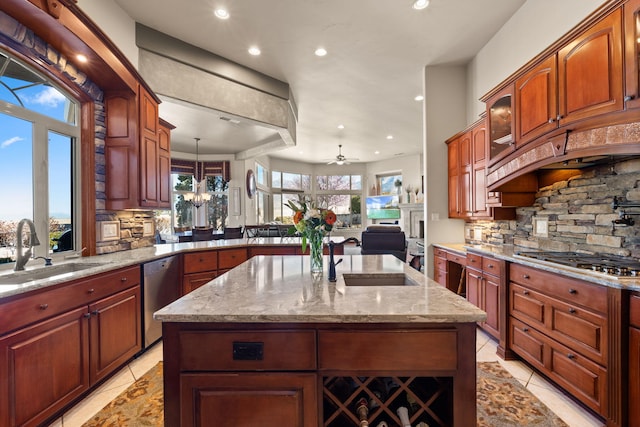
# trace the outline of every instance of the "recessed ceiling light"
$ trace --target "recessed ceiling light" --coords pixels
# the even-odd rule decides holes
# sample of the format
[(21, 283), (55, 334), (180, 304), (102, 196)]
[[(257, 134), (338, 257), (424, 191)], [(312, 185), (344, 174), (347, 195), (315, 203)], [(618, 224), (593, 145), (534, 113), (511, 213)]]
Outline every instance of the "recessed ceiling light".
[(320, 47), (315, 50), (315, 55), (321, 57), (327, 55), (327, 50), (321, 47)]
[(393, 135), (387, 135), (386, 138), (388, 140), (392, 140), (394, 138)]
[(424, 96), (422, 95), (418, 95), (416, 96), (415, 96), (414, 100), (420, 102), (418, 101), (422, 101), (424, 100)]
[(248, 51), (250, 55), (257, 56), (261, 54), (261, 52), (259, 48), (255, 46), (251, 46)]
[(225, 9), (221, 8), (217, 8), (214, 13), (217, 18), (225, 20), (229, 18), (230, 17), (229, 12)]
[(374, 153), (374, 154), (378, 155), (376, 154), (380, 154), (380, 152), (376, 150)]
[(78, 54), (76, 57), (78, 61), (82, 63), (86, 63), (88, 60), (86, 56), (82, 54)]
[(336, 127), (339, 129), (343, 129), (346, 127), (342, 124), (340, 124)]
[(417, 10), (421, 10), (424, 9), (429, 6), (430, 1), (428, 0), (415, 0), (413, 4), (413, 8)]

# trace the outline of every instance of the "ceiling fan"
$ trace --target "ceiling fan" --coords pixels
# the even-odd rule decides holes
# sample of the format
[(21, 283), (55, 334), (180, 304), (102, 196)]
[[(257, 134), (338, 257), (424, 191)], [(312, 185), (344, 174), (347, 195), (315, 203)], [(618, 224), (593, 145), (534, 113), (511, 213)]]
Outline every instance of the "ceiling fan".
[(342, 156), (341, 150), (342, 144), (339, 144), (339, 154), (334, 158), (336, 159), (332, 159), (326, 164), (334, 164), (334, 163), (338, 165), (350, 164), (351, 161), (356, 161), (360, 159), (356, 158), (348, 158), (343, 155)]

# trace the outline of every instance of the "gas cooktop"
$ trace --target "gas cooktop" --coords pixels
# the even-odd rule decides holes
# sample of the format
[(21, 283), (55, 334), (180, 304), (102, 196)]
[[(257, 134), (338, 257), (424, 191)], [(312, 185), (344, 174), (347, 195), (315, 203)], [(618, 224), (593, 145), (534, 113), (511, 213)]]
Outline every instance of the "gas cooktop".
[(528, 252), (518, 252), (517, 255), (571, 267), (593, 271), (616, 277), (621, 277), (640, 278), (640, 261), (634, 258), (617, 256), (606, 254), (586, 254), (571, 252), (538, 252), (534, 251)]

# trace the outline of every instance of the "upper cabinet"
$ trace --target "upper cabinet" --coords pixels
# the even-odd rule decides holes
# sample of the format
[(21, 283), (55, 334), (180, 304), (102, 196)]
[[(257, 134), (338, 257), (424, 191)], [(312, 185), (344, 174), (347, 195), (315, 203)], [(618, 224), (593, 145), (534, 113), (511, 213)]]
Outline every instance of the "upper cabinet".
[(558, 121), (560, 126), (601, 114), (622, 110), (624, 106), (623, 95), (622, 50), (622, 23), (621, 10), (617, 9), (579, 35), (558, 52)]
[(515, 150), (515, 122), (512, 114), (514, 98), (513, 93), (513, 84), (509, 84), (504, 88), (487, 100), (487, 115), (489, 122), (489, 142), (488, 163), (492, 164), (511, 153)]
[(105, 194), (106, 198), (105, 209), (112, 210), (147, 208), (170, 208), (170, 131), (174, 127), (158, 118), (158, 103), (153, 95), (140, 84), (137, 97), (127, 94), (112, 94), (105, 97), (105, 109), (107, 133), (105, 139)]
[(636, 108), (640, 107), (640, 14), (640, 0), (629, 0), (623, 5), (624, 17), (625, 41), (625, 100), (627, 108)]

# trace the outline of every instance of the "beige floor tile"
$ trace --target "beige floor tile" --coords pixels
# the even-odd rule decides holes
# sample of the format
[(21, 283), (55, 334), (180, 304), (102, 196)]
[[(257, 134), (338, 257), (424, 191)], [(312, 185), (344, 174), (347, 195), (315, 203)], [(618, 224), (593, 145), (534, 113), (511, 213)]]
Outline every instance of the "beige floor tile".
[[(98, 389), (92, 393), (85, 399), (75, 406), (63, 416), (63, 427), (80, 427), (94, 415), (126, 389), (131, 384), (122, 384), (106, 389)], [(131, 375), (127, 367), (128, 374)]]
[(498, 360), (498, 357), (496, 353), (497, 349), (497, 344), (493, 340), (489, 340), (476, 352), (476, 358), (477, 362), (493, 362)]
[(529, 384), (530, 385), (526, 388), (566, 423), (571, 427), (603, 427), (604, 425), (600, 420), (593, 416), (557, 389), (552, 387)]
[(533, 373), (532, 369), (530, 368), (522, 362), (517, 360), (506, 361), (498, 358), (499, 363), (515, 378), (525, 386), (529, 383), (532, 377)]
[(155, 366), (158, 362), (162, 360), (162, 342), (156, 344), (139, 357), (133, 360), (129, 365), (135, 379), (138, 379), (148, 371)]
[(62, 418), (59, 418), (49, 425), (48, 427), (63, 427), (63, 422)]

